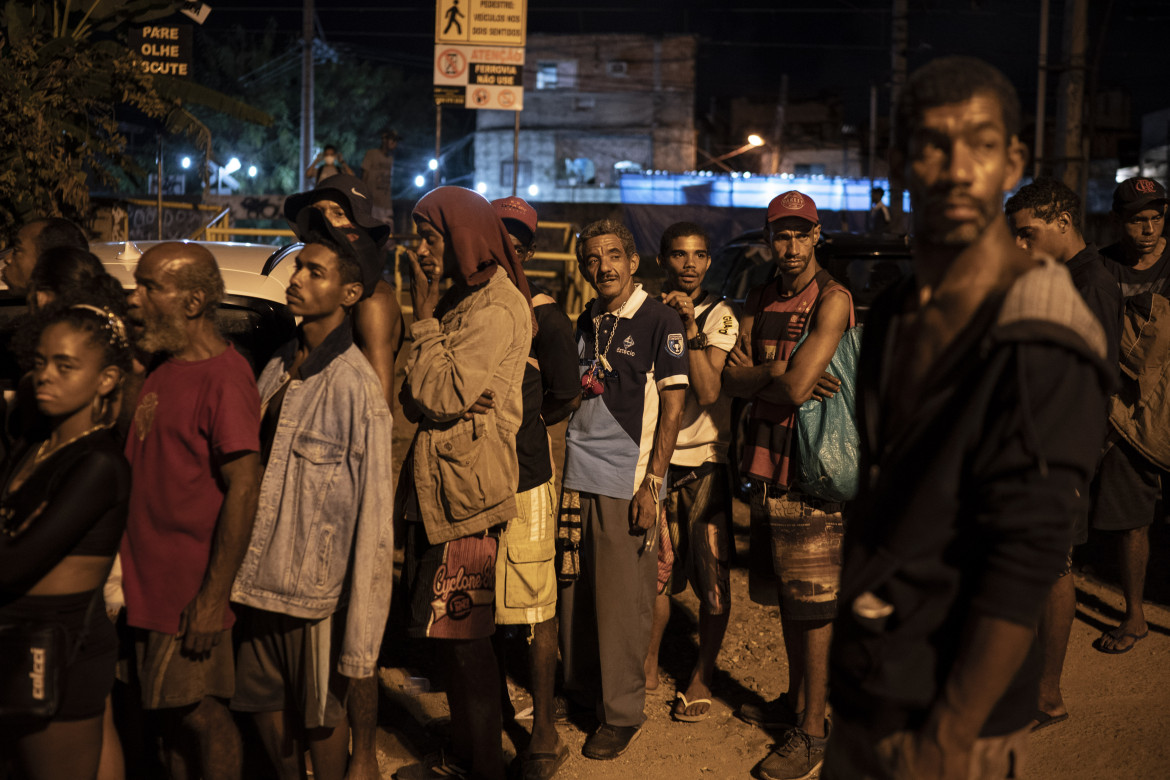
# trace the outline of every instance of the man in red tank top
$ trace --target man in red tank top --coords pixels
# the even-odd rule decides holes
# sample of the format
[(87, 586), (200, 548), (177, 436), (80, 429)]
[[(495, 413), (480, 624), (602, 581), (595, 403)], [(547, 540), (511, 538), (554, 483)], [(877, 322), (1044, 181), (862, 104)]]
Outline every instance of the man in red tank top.
[(832, 397), (840, 382), (824, 373), (846, 329), (855, 323), (850, 293), (818, 266), (814, 250), (820, 235), (819, 217), (812, 198), (793, 190), (778, 196), (769, 205), (766, 224), (777, 272), (774, 278), (748, 293), (739, 343), (728, 356), (722, 379), (729, 394), (753, 400), (742, 453), (741, 472), (752, 478), (750, 596), (759, 603), (779, 604), (789, 668), (789, 690), (774, 701), (761, 706), (744, 705), (737, 713), (744, 720), (773, 728), (790, 727), (771, 752), (757, 767), (758, 774), (766, 779), (803, 778), (819, 766), (828, 735), (826, 715), (828, 654), (839, 579), (843, 532), (842, 505), (801, 494), (793, 484), (796, 473), (791, 433), (799, 406), (810, 399)]

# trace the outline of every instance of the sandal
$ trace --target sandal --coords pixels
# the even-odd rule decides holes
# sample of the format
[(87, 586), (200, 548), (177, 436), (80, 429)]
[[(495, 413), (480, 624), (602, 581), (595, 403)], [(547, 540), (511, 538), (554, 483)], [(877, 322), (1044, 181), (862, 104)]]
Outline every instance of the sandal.
[[(680, 692), (676, 695), (675, 705), (672, 709), (671, 715), (674, 720), (682, 722), (699, 722), (704, 720), (709, 717), (713, 703), (710, 698), (697, 698), (689, 702), (684, 693)], [(686, 710), (693, 706), (691, 705), (705, 703), (709, 706), (707, 710), (698, 714), (687, 714)]]
[(551, 780), (559, 769), (567, 760), (569, 756), (569, 747), (561, 742), (556, 753), (525, 753), (520, 756), (520, 771), (519, 776), (520, 780)]

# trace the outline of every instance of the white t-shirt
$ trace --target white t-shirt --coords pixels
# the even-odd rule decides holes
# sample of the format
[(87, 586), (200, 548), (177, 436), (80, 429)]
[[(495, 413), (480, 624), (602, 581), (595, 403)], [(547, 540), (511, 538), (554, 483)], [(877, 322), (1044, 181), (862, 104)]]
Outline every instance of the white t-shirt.
[[(727, 463), (730, 434), (732, 398), (723, 392), (715, 404), (705, 408), (700, 406), (692, 385), (686, 394), (686, 400), (675, 450), (670, 462), (674, 466), (696, 467), (708, 462)], [(739, 336), (739, 314), (733, 304), (708, 293), (707, 298), (695, 308), (696, 320), (710, 309), (702, 328), (708, 339), (707, 349), (719, 349), (729, 353), (734, 347)], [(699, 356), (693, 352), (688, 354), (692, 360)]]

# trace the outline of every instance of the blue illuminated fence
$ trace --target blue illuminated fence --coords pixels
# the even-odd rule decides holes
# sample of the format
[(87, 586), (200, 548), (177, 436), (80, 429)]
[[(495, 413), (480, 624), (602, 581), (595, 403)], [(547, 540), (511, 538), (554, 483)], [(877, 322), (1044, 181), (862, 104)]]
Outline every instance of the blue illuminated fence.
[[(623, 174), (620, 178), (621, 202), (626, 204), (691, 205), (727, 207), (765, 208), (776, 195), (791, 190), (798, 190), (812, 197), (820, 211), (869, 211), (871, 184), (870, 179), (852, 179), (784, 174), (768, 175), (755, 175), (748, 173), (717, 174), (706, 172), (676, 174), (670, 173), (643, 172), (635, 174)], [(875, 178), (873, 184), (888, 190), (888, 180)], [(908, 193), (903, 196), (903, 209), (908, 211), (910, 206)]]

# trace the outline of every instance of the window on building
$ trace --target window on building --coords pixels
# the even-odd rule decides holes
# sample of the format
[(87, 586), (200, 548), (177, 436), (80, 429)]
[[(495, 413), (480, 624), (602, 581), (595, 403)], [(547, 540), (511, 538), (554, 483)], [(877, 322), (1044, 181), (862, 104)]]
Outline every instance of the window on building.
[[(517, 190), (523, 189), (533, 183), (532, 178), (532, 161), (519, 160)], [(501, 161), (500, 166), (500, 180), (499, 185), (510, 190), (513, 182), (513, 161), (509, 159)]]
[(612, 77), (626, 77), (628, 74), (628, 63), (625, 61), (617, 61), (615, 60), (606, 62), (606, 75)]
[(596, 184), (596, 167), (593, 161), (588, 158), (580, 157), (576, 158), (566, 158), (562, 160), (562, 169), (557, 178), (557, 182), (559, 186), (575, 187), (580, 186), (591, 186)]
[(540, 90), (561, 89), (572, 89), (576, 88), (577, 62), (573, 61), (542, 61), (537, 63), (537, 83), (536, 88)]
[(537, 84), (536, 88), (539, 90), (556, 89), (558, 85), (558, 70), (556, 62), (539, 62), (537, 68)]

